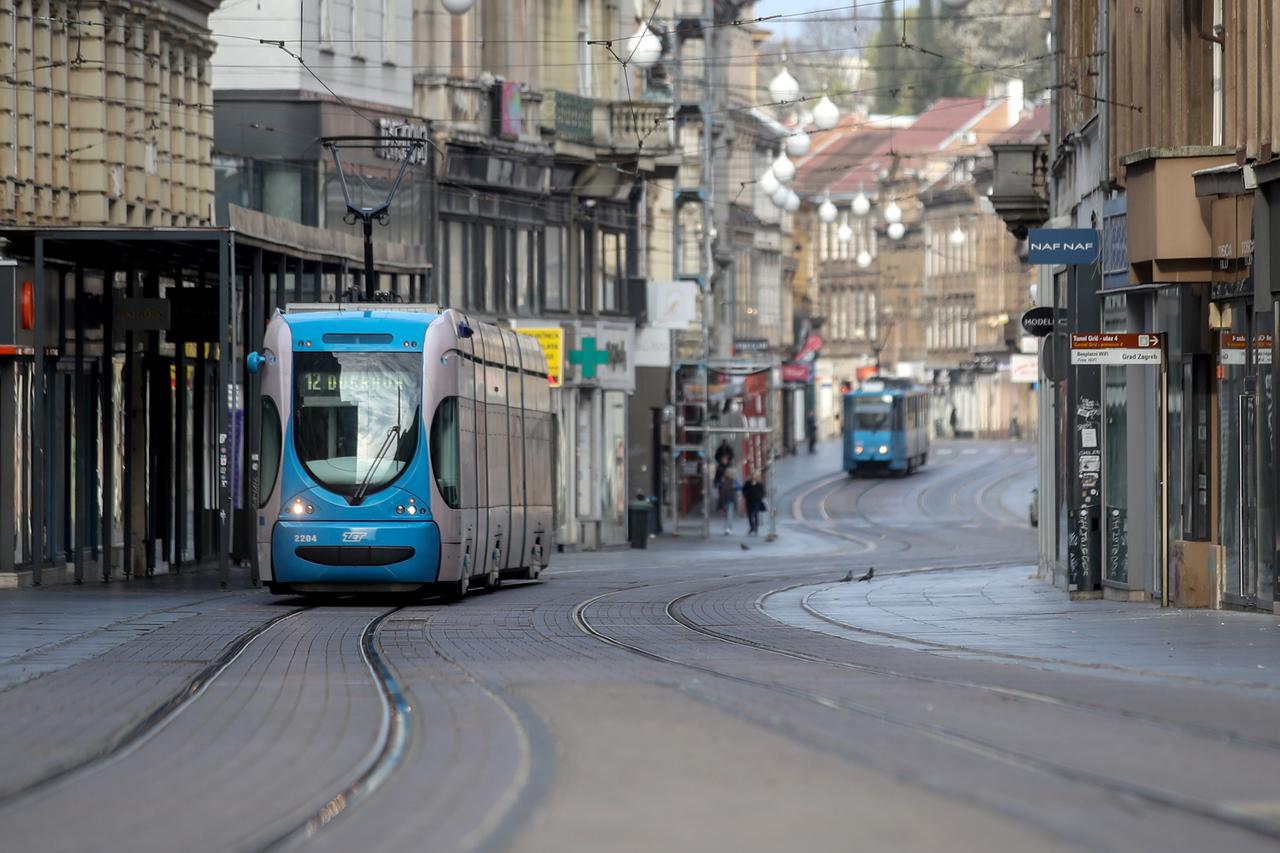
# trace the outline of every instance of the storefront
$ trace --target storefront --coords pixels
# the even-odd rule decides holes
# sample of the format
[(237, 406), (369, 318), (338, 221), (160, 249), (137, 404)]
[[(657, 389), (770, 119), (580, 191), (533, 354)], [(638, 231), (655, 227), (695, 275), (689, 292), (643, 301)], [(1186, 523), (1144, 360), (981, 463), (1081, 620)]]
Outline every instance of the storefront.
[[(375, 241), (419, 248), (429, 246), (432, 227), (432, 167), (437, 159), (428, 152), (429, 125), (403, 112), (370, 107), (363, 111), (375, 126), (340, 104), (313, 100), (297, 100), (294, 94), (265, 95), (260, 93), (219, 92), (214, 110), (214, 158), (217, 223), (230, 224), (229, 206), (233, 205), (305, 225), (314, 226), (363, 238), (360, 224), (349, 221), (342, 183), (332, 152), (320, 142), (325, 138), (364, 137), (339, 142), (339, 151), (352, 203), (373, 207), (386, 201), (406, 154), (412, 159), (383, 220), (375, 228)], [(377, 289), (397, 293), (401, 299), (423, 299), (418, 280), (391, 278), (380, 283)], [(410, 154), (406, 142), (418, 140), (425, 146)], [(289, 134), (266, 132), (271, 127), (291, 127)], [(351, 272), (357, 279), (361, 272), (358, 267)]]

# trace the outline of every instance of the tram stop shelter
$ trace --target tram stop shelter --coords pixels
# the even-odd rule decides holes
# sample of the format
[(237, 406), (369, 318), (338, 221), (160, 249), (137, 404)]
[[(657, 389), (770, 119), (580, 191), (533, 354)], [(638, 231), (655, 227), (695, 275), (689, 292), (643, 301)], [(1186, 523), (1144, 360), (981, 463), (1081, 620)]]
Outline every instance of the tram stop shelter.
[[(256, 470), (258, 446), (257, 379), (244, 369), (244, 354), (258, 347), (272, 308), (291, 302), (337, 301), (362, 284), (363, 244), (356, 236), (305, 226), (233, 207), (228, 227), (166, 228), (0, 228), (0, 587), (100, 578), (110, 580), (216, 563), (221, 583), (228, 583), (232, 562), (247, 564), (256, 583)], [(376, 286), (391, 301), (430, 301), (431, 279), (424, 246), (375, 245)]]

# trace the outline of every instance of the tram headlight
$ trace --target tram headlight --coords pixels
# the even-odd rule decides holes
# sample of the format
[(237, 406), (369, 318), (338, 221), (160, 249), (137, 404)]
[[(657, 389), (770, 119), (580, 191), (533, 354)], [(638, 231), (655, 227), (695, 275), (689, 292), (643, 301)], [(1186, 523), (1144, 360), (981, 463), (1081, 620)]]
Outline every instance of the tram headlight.
[(411, 504), (407, 508), (407, 513), (410, 515), (415, 515), (417, 512), (417, 507)]
[(402, 505), (396, 505), (396, 514), (404, 514), (406, 508)]
[(863, 453), (864, 449), (865, 448), (861, 445), (855, 445), (855, 453), (859, 454)]
[(883, 445), (879, 447), (879, 453), (882, 455), (887, 455), (889, 448)]
[(305, 507), (301, 500), (295, 500), (291, 508), (294, 515), (302, 515), (305, 511)]

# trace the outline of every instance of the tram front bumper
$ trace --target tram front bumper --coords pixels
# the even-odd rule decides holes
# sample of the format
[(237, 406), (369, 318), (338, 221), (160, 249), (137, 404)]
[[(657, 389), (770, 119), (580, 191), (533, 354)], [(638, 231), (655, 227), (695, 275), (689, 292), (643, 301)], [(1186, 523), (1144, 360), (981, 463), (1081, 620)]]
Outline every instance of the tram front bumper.
[(274, 581), (283, 584), (378, 584), (433, 583), (437, 580), (440, 558), (440, 533), (435, 521), (421, 520), (357, 524), (349, 522), (300, 520), (294, 521), (280, 520), (274, 526), (272, 536), (272, 565)]

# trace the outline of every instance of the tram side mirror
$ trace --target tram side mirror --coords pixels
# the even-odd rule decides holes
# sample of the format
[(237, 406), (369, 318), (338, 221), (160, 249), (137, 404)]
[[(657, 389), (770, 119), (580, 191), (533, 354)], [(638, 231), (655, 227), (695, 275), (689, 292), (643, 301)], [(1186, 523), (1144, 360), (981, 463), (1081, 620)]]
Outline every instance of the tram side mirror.
[(458, 328), (458, 334), (460, 338), (471, 338), (475, 332), (467, 323), (459, 323)]
[(259, 353), (254, 351), (247, 354), (246, 359), (246, 366), (250, 374), (257, 374), (267, 359)]

